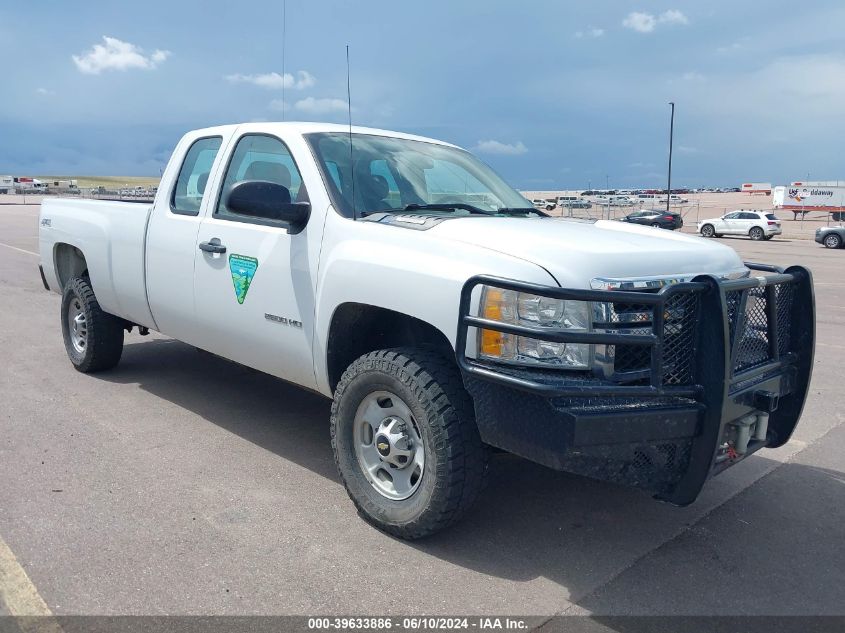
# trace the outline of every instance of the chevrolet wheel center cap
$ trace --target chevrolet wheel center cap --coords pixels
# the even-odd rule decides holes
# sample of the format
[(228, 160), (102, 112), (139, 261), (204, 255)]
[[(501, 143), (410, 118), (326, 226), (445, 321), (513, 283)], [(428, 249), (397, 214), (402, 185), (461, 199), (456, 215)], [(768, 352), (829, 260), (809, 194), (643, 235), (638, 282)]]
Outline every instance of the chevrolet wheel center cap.
[(376, 438), (376, 447), (380, 455), (384, 457), (390, 454), (390, 446), (389, 442), (386, 437), (381, 435)]

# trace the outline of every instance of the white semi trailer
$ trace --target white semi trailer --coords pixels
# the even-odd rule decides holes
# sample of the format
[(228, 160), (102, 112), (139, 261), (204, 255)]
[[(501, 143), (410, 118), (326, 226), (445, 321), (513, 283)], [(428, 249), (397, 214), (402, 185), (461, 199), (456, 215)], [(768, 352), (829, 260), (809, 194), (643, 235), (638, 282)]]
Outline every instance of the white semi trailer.
[(835, 220), (845, 219), (845, 181), (827, 181), (805, 182), (794, 182), (787, 186), (778, 186), (773, 189), (773, 208), (792, 211), (795, 217), (814, 211), (832, 212)]

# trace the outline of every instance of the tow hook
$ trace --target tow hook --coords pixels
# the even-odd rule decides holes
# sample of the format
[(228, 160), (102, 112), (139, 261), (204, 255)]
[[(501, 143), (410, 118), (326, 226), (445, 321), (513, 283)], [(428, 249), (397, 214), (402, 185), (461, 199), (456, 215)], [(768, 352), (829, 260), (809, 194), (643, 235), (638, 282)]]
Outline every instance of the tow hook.
[(759, 412), (742, 417), (730, 424), (735, 427), (735, 433), (734, 448), (738, 455), (744, 455), (747, 451), (750, 439), (765, 441), (767, 432), (769, 419), (769, 414), (765, 412)]
[(721, 447), (715, 462), (721, 462), (727, 459), (735, 459), (743, 456), (747, 453), (749, 443), (752, 439), (760, 441), (766, 441), (769, 422), (769, 413), (764, 411), (758, 411), (742, 417), (728, 424), (733, 432), (733, 438), (725, 442)]

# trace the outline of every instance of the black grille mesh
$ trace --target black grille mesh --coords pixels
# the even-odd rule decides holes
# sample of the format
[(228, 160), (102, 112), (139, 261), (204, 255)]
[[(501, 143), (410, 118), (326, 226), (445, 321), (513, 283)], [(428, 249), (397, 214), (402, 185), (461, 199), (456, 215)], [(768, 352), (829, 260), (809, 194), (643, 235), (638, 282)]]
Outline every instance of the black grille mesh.
[[(775, 284), (772, 291), (765, 287), (728, 291), (725, 296), (732, 356), (734, 360), (734, 372), (738, 373), (757, 367), (773, 360), (769, 329), (769, 300), (773, 293), (776, 301), (774, 312), (776, 318), (778, 355), (786, 354), (790, 348), (790, 316), (794, 293), (794, 284)], [(699, 295), (695, 293), (675, 293), (668, 298), (664, 308), (664, 333), (662, 357), (663, 376), (662, 383), (666, 385), (684, 385), (695, 381), (693, 361), (695, 356), (696, 334), (700, 302)], [(650, 306), (627, 304), (615, 304), (608, 323), (618, 323), (617, 331), (632, 334), (649, 334), (652, 330)], [(614, 371), (618, 374), (650, 370), (651, 356), (649, 346), (618, 345), (609, 347), (609, 355), (614, 358)], [(634, 319), (634, 314), (647, 315), (648, 321)], [(743, 329), (737, 334), (738, 326)]]
[(689, 384), (693, 382), (693, 359), (695, 355), (696, 327), (699, 316), (699, 295), (690, 293), (676, 293), (669, 298), (666, 304), (664, 316), (664, 336), (662, 356), (663, 366), (663, 383), (669, 385)]
[(778, 340), (778, 351), (782, 355), (788, 352), (790, 348), (790, 315), (792, 307), (794, 291), (794, 284), (781, 284), (776, 287), (777, 307), (776, 312), (777, 318)]
[[(677, 293), (669, 297), (664, 307), (664, 344), (662, 358), (664, 384), (676, 385), (689, 384), (693, 381), (692, 366), (699, 301), (698, 294), (690, 293)], [(626, 345), (617, 345), (611, 353), (615, 357), (614, 368), (616, 373), (646, 370), (650, 369), (651, 361), (651, 348), (646, 346)], [(649, 319), (642, 328), (625, 328), (627, 334), (647, 334), (652, 332), (651, 306), (630, 306), (648, 315)], [(630, 304), (620, 304), (616, 308), (617, 312), (621, 307), (629, 308)]]
[[(744, 328), (736, 341), (735, 370), (740, 371), (766, 363), (770, 358), (767, 311), (767, 297), (763, 288), (753, 288), (745, 292)], [(737, 324), (741, 323), (738, 319)]]
[[(771, 295), (766, 287), (726, 293), (731, 339), (731, 352), (734, 359), (734, 372), (737, 373), (757, 367), (773, 360), (772, 347), (770, 339), (769, 321), (770, 309), (769, 302)], [(790, 336), (789, 317), (792, 306), (794, 288), (793, 284), (777, 284), (773, 288), (775, 302), (774, 313), (776, 317), (777, 342), (778, 354), (786, 354), (790, 348)], [(742, 330), (737, 333), (737, 328), (741, 323)], [(740, 312), (744, 302), (744, 310)]]

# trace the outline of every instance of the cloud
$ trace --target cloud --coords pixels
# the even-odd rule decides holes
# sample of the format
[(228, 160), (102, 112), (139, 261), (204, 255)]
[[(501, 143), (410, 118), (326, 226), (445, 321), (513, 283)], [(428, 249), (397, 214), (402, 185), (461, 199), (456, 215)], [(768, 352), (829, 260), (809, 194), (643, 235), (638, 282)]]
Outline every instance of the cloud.
[(490, 139), (492, 140), (482, 140), (477, 143), (475, 150), (481, 153), (503, 155), (518, 155), (526, 153), (529, 149), (520, 141), (510, 144)]
[(55, 92), (51, 90), (47, 89), (43, 87), (39, 87), (38, 89), (37, 87), (36, 93), (40, 95), (47, 96), (55, 95)]
[(99, 74), (105, 70), (113, 70), (124, 71), (130, 69), (137, 69), (152, 70), (162, 63), (171, 55), (170, 51), (156, 49), (150, 55), (145, 55), (143, 49), (133, 44), (108, 36), (103, 36), (103, 44), (96, 44), (84, 54), (72, 56), (73, 61), (80, 72), (87, 74)]
[(288, 88), (300, 90), (312, 87), (316, 84), (316, 80), (314, 76), (307, 71), (301, 70), (294, 75), (290, 73), (280, 74), (275, 72), (260, 74), (232, 74), (225, 77), (226, 80), (232, 83), (249, 83), (263, 88), (274, 89)]
[(677, 151), (683, 154), (694, 154), (701, 153), (699, 149), (695, 147), (682, 145), (677, 145)]
[(630, 12), (621, 24), (625, 27), (641, 33), (651, 33), (660, 25), (664, 24), (671, 25), (684, 25), (689, 24), (688, 18), (680, 10), (670, 9), (656, 16), (654, 14), (642, 12)]
[(272, 110), (279, 111), (285, 111), (290, 109), (290, 104), (280, 99), (275, 99), (270, 102), (268, 107)]
[(311, 114), (325, 114), (334, 112), (347, 111), (347, 101), (335, 98), (320, 98), (308, 97), (294, 103), (294, 109)]
[[(808, 135), (808, 129), (824, 129), (826, 137), (843, 128), (840, 106), (845, 98), (845, 54), (809, 54), (779, 57), (757, 70), (747, 71), (738, 70), (721, 78), (711, 78), (712, 83), (718, 82), (720, 90), (715, 91), (703, 84), (699, 87), (690, 86), (690, 101), (697, 107), (721, 117), (748, 125), (750, 120), (755, 127), (780, 128), (788, 135)], [(797, 79), (784, 82), (784, 77)], [(724, 94), (731, 94), (731, 99), (725, 99)], [(776, 108), (771, 107), (771, 103), (778, 103)]]
[(575, 31), (575, 38), (582, 38), (586, 37), (591, 38), (598, 38), (603, 36), (605, 32), (604, 29), (598, 28), (594, 28), (584, 31)]
[(689, 19), (680, 10), (671, 9), (664, 12), (658, 16), (657, 21), (662, 24), (674, 24), (685, 25), (689, 24)]
[(699, 82), (705, 80), (705, 76), (699, 72), (693, 71), (690, 71), (683, 73), (682, 78), (685, 81), (690, 81)]
[(631, 12), (622, 22), (623, 26), (642, 33), (648, 33), (653, 31), (656, 25), (656, 19), (654, 15), (640, 12)]

